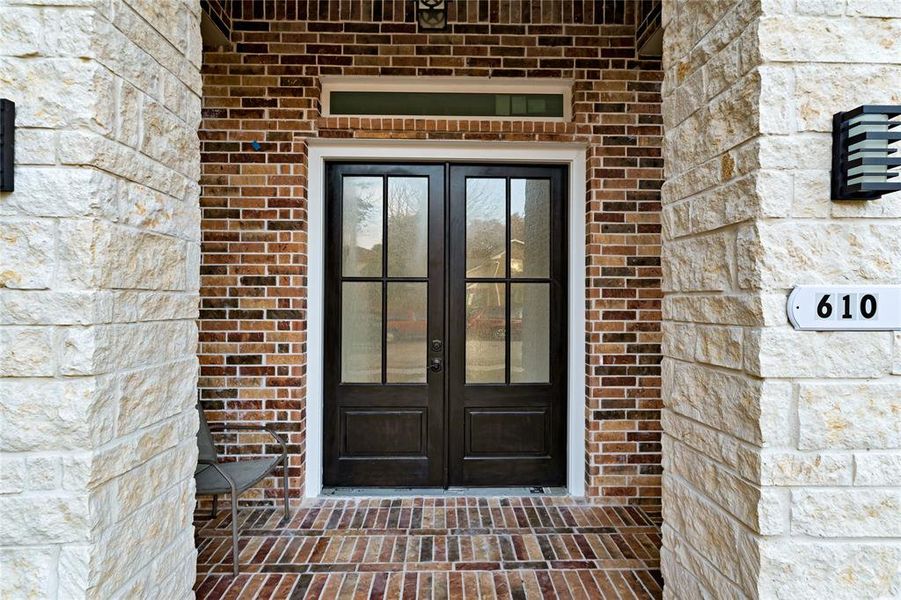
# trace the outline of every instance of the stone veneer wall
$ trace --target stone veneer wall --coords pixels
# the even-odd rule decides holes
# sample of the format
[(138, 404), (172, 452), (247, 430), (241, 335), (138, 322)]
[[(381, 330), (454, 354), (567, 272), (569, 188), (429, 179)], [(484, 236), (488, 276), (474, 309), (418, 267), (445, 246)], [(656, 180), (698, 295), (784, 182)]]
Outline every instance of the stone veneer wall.
[(200, 65), (199, 2), (193, 1), (119, 0), (0, 0), (0, 96), (17, 101), (16, 190), (0, 194), (0, 598), (190, 597), (195, 571), (193, 528), (195, 445), (196, 325), (199, 267), (199, 175)]
[[(659, 189), (662, 178), (659, 61), (636, 59), (633, 2), (450, 2), (448, 32), (418, 34), (411, 1), (391, 0), (377, 3), (292, 1), (231, 3), (232, 49), (209, 49), (204, 55), (204, 119), (201, 133), (203, 169), (203, 250), (200, 348), (202, 397), (210, 419), (270, 424), (288, 435), (291, 454), (290, 483), (294, 496), (303, 493), (306, 374), (306, 140), (311, 137), (584, 143), (588, 146), (586, 310), (585, 416), (589, 432), (584, 451), (588, 467), (587, 493), (602, 502), (660, 504)], [(574, 81), (574, 117), (571, 123), (440, 119), (321, 118), (319, 75), (570, 78)], [(225, 452), (251, 454), (267, 451), (259, 434), (230, 435), (221, 438)], [(263, 490), (253, 490), (243, 497), (269, 503)]]
[(795, 332), (785, 316), (786, 295), (795, 284), (901, 283), (901, 194), (870, 202), (830, 202), (831, 114), (866, 103), (901, 104), (901, 2), (760, 0), (685, 2), (670, 0), (664, 5), (664, 107), (666, 182), (663, 189), (664, 343), (664, 544), (662, 560), (668, 598), (901, 598), (901, 335), (888, 332)]

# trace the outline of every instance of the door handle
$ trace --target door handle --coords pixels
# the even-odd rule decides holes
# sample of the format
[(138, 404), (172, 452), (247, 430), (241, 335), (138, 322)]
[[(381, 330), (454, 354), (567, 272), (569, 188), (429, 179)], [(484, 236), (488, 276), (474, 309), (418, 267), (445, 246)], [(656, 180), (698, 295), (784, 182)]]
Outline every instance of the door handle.
[(439, 358), (432, 358), (429, 362), (428, 366), (429, 370), (436, 373), (441, 372), (442, 368), (442, 360)]

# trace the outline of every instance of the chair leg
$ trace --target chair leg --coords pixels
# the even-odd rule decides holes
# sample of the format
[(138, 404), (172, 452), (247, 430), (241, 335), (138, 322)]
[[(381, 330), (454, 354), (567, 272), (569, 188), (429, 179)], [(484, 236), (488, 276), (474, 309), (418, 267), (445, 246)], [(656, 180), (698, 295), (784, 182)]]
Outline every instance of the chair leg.
[(231, 498), (232, 535), (233, 551), (233, 575), (237, 576), (239, 572), (239, 552), (238, 523), (237, 500), (237, 494), (232, 493)]
[(213, 495), (211, 513), (211, 518), (216, 518), (216, 517), (218, 513), (218, 495)]
[(290, 517), (289, 506), (288, 489), (289, 485), (288, 480), (288, 465), (286, 460), (283, 467), (283, 485), (284, 507), (284, 518), (286, 523)]

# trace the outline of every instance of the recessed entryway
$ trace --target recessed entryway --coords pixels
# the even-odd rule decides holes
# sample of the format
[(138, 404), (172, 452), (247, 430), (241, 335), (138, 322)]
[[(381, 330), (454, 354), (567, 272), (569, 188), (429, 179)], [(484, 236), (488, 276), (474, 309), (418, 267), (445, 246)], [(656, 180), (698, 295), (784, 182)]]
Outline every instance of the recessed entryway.
[(566, 166), (555, 165), (331, 163), (326, 171), (324, 393), (324, 483), (335, 486), (476, 486), (561, 485), (566, 479), (567, 307)]

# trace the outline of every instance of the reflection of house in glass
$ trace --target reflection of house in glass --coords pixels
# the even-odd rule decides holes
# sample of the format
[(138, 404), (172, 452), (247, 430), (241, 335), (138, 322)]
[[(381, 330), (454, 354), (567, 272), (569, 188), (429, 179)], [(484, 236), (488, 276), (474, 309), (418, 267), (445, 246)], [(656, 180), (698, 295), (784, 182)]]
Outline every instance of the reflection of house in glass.
[[(548, 380), (549, 297), (550, 286), (548, 282), (550, 249), (549, 221), (550, 209), (550, 182), (545, 179), (509, 179), (509, 213), (507, 213), (507, 179), (472, 178), (467, 180), (466, 257), (466, 276), (470, 280), (466, 287), (466, 381), (472, 383), (491, 383), (505, 381), (509, 338), (509, 374), (511, 382), (543, 382)], [(544, 281), (517, 282), (521, 278), (530, 278)], [(478, 282), (479, 279), (502, 280)]]

